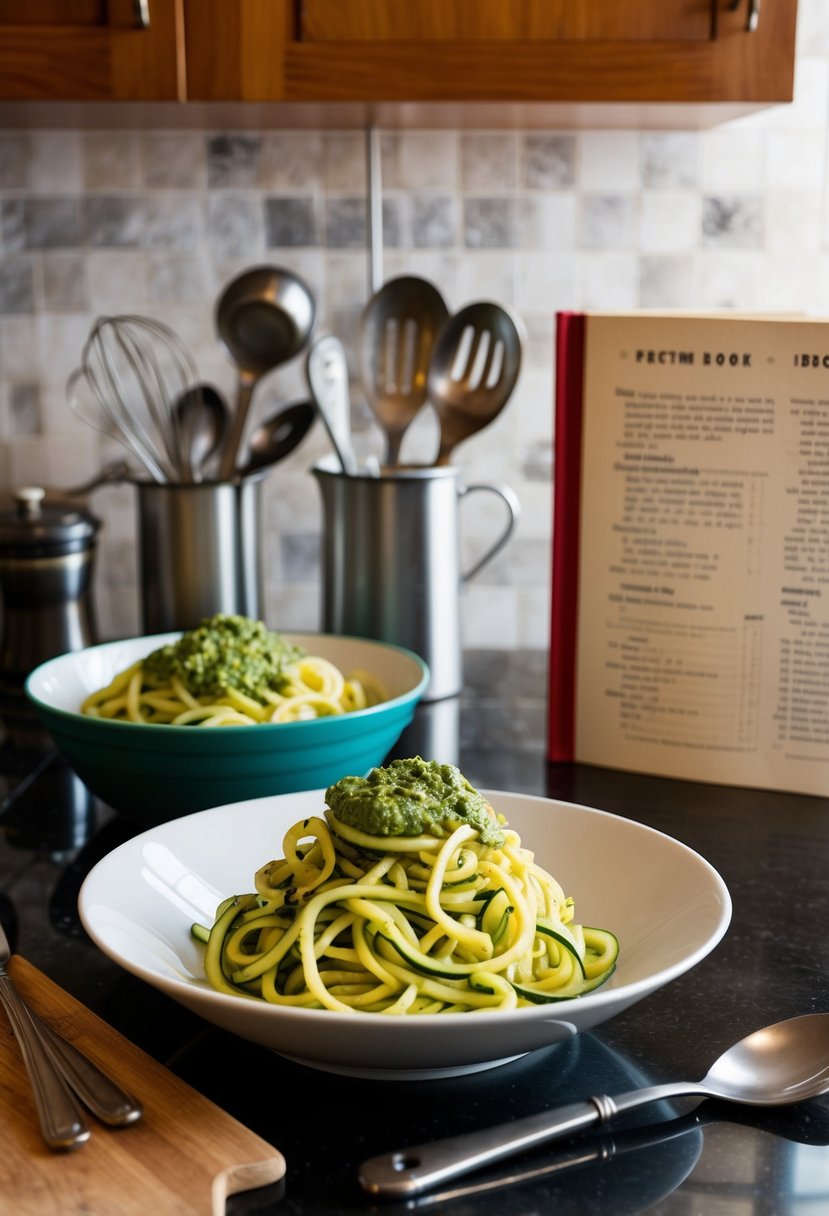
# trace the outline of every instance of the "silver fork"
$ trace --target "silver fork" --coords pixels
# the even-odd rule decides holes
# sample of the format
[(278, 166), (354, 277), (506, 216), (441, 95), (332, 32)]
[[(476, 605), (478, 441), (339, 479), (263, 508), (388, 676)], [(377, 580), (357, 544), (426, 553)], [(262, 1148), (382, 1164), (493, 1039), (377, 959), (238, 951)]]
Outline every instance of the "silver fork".
[(11, 953), (7, 937), (0, 924), (0, 1000), (4, 1004), (20, 1047), (31, 1082), (44, 1141), (52, 1150), (63, 1151), (78, 1147), (89, 1138), (90, 1132), (75, 1096), (100, 1120), (110, 1126), (121, 1126), (137, 1121), (142, 1115), (142, 1105), (118, 1085), (71, 1043), (60, 1035), (24, 1001), (5, 969)]

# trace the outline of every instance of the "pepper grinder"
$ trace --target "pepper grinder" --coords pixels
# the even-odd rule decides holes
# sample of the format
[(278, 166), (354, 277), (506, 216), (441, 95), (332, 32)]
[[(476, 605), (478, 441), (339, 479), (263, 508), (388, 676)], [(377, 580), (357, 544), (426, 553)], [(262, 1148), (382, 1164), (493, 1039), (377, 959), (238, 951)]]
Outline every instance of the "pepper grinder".
[(84, 648), (98, 640), (91, 593), (96, 541), (101, 522), (80, 504), (58, 499), (50, 502), (43, 487), (25, 486), (13, 491), (11, 507), (0, 508), (0, 598), (2, 602), (2, 634), (0, 638), (0, 713), (10, 731), (32, 721), (23, 689), (26, 677), (38, 664), (55, 655)]

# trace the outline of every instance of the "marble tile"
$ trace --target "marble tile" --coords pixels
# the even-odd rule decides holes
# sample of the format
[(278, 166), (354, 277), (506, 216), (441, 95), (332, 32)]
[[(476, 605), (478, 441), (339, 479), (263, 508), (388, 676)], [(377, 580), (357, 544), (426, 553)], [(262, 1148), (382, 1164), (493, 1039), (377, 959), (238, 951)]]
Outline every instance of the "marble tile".
[(605, 251), (601, 252), (587, 252), (580, 258), (579, 307), (600, 310), (619, 310), (632, 309), (638, 307), (638, 255), (634, 253)]
[(84, 200), (83, 212), (90, 246), (98, 248), (107, 247), (132, 248), (145, 244), (147, 235), (147, 198), (140, 196), (90, 196)]
[[(199, 199), (194, 196), (179, 194), (152, 194), (147, 197), (143, 211), (145, 231), (141, 243), (149, 247), (191, 251), (204, 242), (202, 211)], [(212, 194), (207, 200), (213, 201)]]
[(417, 190), (437, 189), (450, 190), (457, 187), (459, 179), (459, 134), (454, 131), (424, 131), (413, 130), (400, 132), (398, 150), (399, 187)]
[(270, 193), (310, 192), (321, 187), (324, 161), (324, 132), (265, 131), (261, 134), (260, 185)]
[(322, 144), (322, 179), (325, 189), (333, 192), (346, 193), (361, 192), (365, 195), (367, 187), (367, 163), (366, 138), (363, 132), (343, 130), (324, 133)]
[(700, 197), (696, 192), (673, 190), (644, 190), (640, 197), (639, 226), (639, 247), (643, 253), (682, 253), (691, 251), (699, 245), (702, 226), (702, 211)]
[(569, 189), (574, 185), (576, 170), (576, 135), (560, 133), (531, 133), (523, 136), (521, 150), (521, 172), (523, 184), (530, 189), (549, 191)]
[(207, 149), (203, 132), (155, 131), (142, 131), (140, 135), (139, 158), (146, 186), (152, 188), (200, 190), (205, 188), (207, 181)]
[(25, 132), (0, 132), (0, 189), (22, 189), (28, 185), (28, 172), (31, 153), (30, 139)]
[(689, 256), (677, 256), (672, 254), (643, 256), (640, 264), (639, 303), (642, 308), (672, 308), (691, 307), (693, 299), (693, 258)]
[(261, 202), (256, 196), (245, 194), (230, 194), (222, 193), (208, 195), (206, 213), (206, 239), (214, 255), (221, 258), (234, 257), (248, 257), (258, 260), (265, 252), (265, 215)]
[(582, 199), (580, 231), (580, 243), (586, 249), (617, 249), (630, 248), (635, 245), (639, 213), (638, 198), (632, 195), (585, 194)]
[(220, 133), (207, 137), (207, 180), (209, 189), (256, 187), (259, 179), (262, 144), (259, 135), (247, 133)]
[(214, 289), (208, 260), (203, 249), (198, 249), (192, 253), (150, 252), (143, 261), (146, 268), (146, 298), (151, 303), (174, 304), (178, 303), (193, 304), (204, 303), (213, 294)]
[(35, 304), (32, 262), (28, 257), (6, 257), (0, 261), (0, 314), (16, 314), (33, 313)]
[(768, 133), (763, 130), (738, 131), (728, 125), (704, 133), (702, 140), (700, 185), (707, 193), (748, 193), (761, 191), (767, 179), (766, 168), (768, 152)]
[(367, 244), (367, 219), (366, 202), (364, 198), (344, 197), (328, 197), (325, 202), (325, 245), (332, 249), (365, 248)]
[[(578, 198), (575, 192), (570, 190), (540, 195), (524, 201), (533, 205), (532, 213), (534, 229), (534, 245), (543, 251), (573, 250), (577, 242), (577, 230)], [(530, 241), (522, 240), (522, 245), (526, 246), (530, 245)]]
[[(8, 266), (11, 260), (0, 261), (0, 314), (7, 313), (0, 316), (0, 369), (3, 378), (13, 381), (29, 380), (36, 382), (40, 379), (41, 361), (39, 331), (32, 317), (24, 315), (10, 315), (12, 310), (4, 310), (2, 306), (3, 291), (2, 284), (4, 267)], [(24, 259), (19, 260), (28, 265), (28, 261)]]
[(699, 181), (701, 150), (697, 132), (645, 132), (641, 138), (641, 185), (652, 190), (666, 190), (689, 189), (696, 187)]
[(87, 258), (87, 274), (90, 311), (97, 313), (108, 314), (132, 311), (140, 312), (148, 298), (147, 285), (147, 259), (142, 251), (110, 249), (92, 251)]
[(702, 226), (703, 244), (708, 247), (756, 249), (762, 247), (764, 235), (763, 201), (757, 196), (719, 195), (704, 197), (702, 207)]
[(267, 247), (275, 247), (314, 246), (319, 244), (319, 224), (314, 200), (309, 197), (270, 197), (265, 199), (265, 238)]
[(315, 533), (289, 533), (282, 536), (280, 543), (281, 565), (281, 578), (288, 583), (317, 583), (320, 577), (320, 535)]
[(824, 131), (786, 131), (770, 133), (768, 144), (767, 179), (769, 189), (784, 189), (788, 191), (817, 191), (821, 189), (826, 170), (826, 137)]
[(460, 187), (464, 192), (489, 194), (493, 192), (514, 189), (518, 183), (518, 136), (514, 133), (483, 132), (479, 133), (465, 132), (460, 138)]
[(477, 299), (493, 299), (509, 307), (516, 302), (517, 256), (511, 251), (482, 249), (469, 251), (458, 265), (456, 277), (456, 292), (445, 292), (448, 305), (458, 307)]
[(28, 185), (32, 193), (48, 195), (78, 193), (83, 190), (82, 138), (80, 131), (37, 129), (29, 132), (30, 148), (29, 175)]
[(81, 252), (74, 253), (51, 252), (44, 253), (41, 259), (41, 269), (44, 305), (47, 310), (59, 312), (89, 309), (89, 299), (86, 257)]
[(766, 197), (765, 222), (765, 246), (771, 254), (805, 252), (819, 247), (823, 229), (821, 199), (819, 192), (804, 190), (787, 190), (771, 190)]
[(41, 433), (40, 389), (39, 383), (24, 383), (10, 385), (9, 404), (9, 432), (12, 437), (31, 437)]
[(694, 293), (695, 307), (712, 308), (752, 309), (759, 307), (758, 298), (759, 281), (762, 276), (762, 268), (750, 251), (735, 251), (718, 248), (711, 248), (694, 254)]
[(520, 314), (526, 319), (529, 314), (536, 314), (550, 319), (556, 311), (572, 308), (576, 299), (578, 268), (575, 254), (563, 252), (520, 253), (515, 260), (515, 305)]
[(469, 248), (514, 248), (519, 244), (516, 205), (516, 200), (511, 196), (496, 198), (465, 198), (463, 206), (464, 243)]
[(599, 193), (618, 193), (637, 189), (641, 183), (639, 134), (634, 131), (623, 130), (593, 131), (579, 132), (578, 140), (579, 152), (579, 185), (583, 190)]
[(82, 142), (83, 168), (83, 182), (85, 189), (93, 191), (135, 189), (141, 186), (140, 137), (138, 132), (126, 131), (91, 131), (83, 133)]
[(3, 234), (4, 244), (7, 249), (40, 249), (71, 248), (85, 244), (86, 232), (81, 204), (78, 199), (72, 197), (54, 198), (30, 197), (3, 204)]
[(415, 248), (453, 248), (457, 244), (458, 212), (457, 199), (452, 195), (415, 193), (409, 199), (411, 232), (410, 243)]

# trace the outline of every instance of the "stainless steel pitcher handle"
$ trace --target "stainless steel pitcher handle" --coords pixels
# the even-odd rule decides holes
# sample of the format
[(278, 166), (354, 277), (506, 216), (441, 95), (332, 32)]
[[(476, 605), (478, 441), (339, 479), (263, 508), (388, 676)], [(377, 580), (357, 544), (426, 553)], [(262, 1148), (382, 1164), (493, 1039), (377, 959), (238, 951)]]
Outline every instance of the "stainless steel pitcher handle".
[(521, 510), (518, 498), (509, 486), (501, 482), (475, 484), (459, 488), (459, 494), (461, 498), (474, 492), (486, 491), (495, 494), (503, 500), (507, 507), (508, 519), (505, 527), (488, 550), (466, 571), (461, 574), (461, 583), (466, 583), (481, 571), (506, 544), (513, 532), (520, 516)]

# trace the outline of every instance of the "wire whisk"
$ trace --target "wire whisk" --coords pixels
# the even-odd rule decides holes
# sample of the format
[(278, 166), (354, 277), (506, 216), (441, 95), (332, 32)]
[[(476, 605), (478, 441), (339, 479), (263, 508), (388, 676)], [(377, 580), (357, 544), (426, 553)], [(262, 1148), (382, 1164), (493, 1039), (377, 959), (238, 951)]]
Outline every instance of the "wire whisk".
[(194, 477), (175, 402), (198, 380), (197, 368), (185, 344), (171, 328), (148, 317), (127, 314), (98, 317), (84, 346), (80, 366), (68, 378), (66, 392), (70, 407), (85, 423), (123, 443), (155, 482), (190, 482)]

